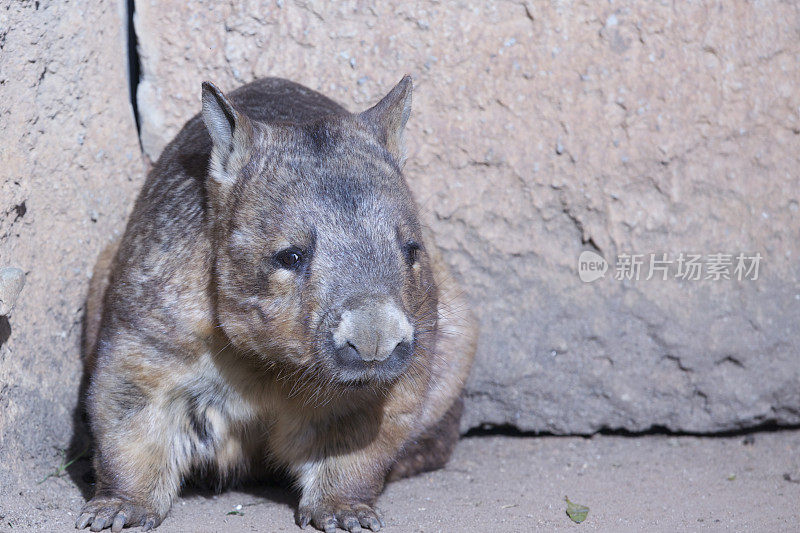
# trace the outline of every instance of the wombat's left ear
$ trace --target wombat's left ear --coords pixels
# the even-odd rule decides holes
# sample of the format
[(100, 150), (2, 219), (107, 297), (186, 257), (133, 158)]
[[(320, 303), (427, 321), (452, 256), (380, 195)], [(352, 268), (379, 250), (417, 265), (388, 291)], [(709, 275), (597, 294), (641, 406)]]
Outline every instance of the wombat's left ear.
[(412, 99), (412, 78), (407, 74), (378, 104), (358, 115), (376, 130), (379, 138), (389, 151), (397, 160), (402, 168), (406, 158), (404, 139), (404, 129), (410, 115)]
[(213, 148), (211, 162), (211, 175), (213, 179), (223, 183), (234, 181), (237, 174), (247, 162), (252, 145), (253, 127), (248, 117), (238, 111), (224, 94), (213, 84), (209, 82), (202, 82), (202, 117), (213, 143)]

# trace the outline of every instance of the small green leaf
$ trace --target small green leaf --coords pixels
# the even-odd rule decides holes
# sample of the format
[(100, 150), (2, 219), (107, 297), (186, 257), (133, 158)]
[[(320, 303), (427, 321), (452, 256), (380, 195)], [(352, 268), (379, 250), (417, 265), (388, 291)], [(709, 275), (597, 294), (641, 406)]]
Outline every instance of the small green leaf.
[(39, 481), (38, 480), (37, 484), (41, 484), (48, 480), (49, 478), (54, 477), (60, 477), (63, 472), (70, 466), (78, 460), (88, 454), (89, 448), (88, 444), (80, 453), (70, 460), (66, 462), (64, 462), (52, 472)]
[(234, 510), (235, 511), (230, 511), (227, 513), (225, 514), (229, 515), (244, 516), (244, 514), (242, 511)]
[(572, 503), (566, 495), (565, 500), (567, 504), (566, 513), (572, 521), (576, 523), (580, 523), (584, 521), (587, 517), (589, 510), (589, 508), (583, 505)]

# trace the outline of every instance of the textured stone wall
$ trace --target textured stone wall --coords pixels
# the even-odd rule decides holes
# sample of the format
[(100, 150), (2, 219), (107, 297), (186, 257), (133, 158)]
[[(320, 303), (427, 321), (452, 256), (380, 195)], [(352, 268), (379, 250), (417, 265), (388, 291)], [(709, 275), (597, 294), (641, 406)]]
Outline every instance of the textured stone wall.
[[(479, 357), (469, 385), (464, 429), (482, 424), (511, 424), (526, 430), (585, 434), (601, 428), (645, 429), (657, 424), (673, 430), (710, 432), (769, 423), (800, 424), (800, 42), (800, 8), (792, 1), (657, 2), (648, 0), (613, 2), (245, 2), (135, 0), (135, 22), (142, 76), (137, 95), (142, 147), (151, 160), (199, 107), (200, 82), (208, 78), (228, 90), (262, 75), (284, 76), (324, 92), (355, 111), (370, 106), (407, 72), (415, 77), (414, 109), (409, 126), (407, 176), (481, 323)], [(0, 458), (23, 457), (52, 462), (52, 447), (68, 442), (80, 375), (79, 346), (83, 299), (92, 264), (102, 245), (121, 229), (144, 172), (128, 94), (122, 2), (6, 2), (0, 8), (0, 263), (24, 270), (27, 282), (10, 316), (0, 319)], [(672, 260), (680, 253), (761, 253), (759, 280), (678, 280), (662, 280), (616, 281), (613, 264), (618, 253), (667, 253)], [(589, 249), (613, 263), (604, 278), (586, 284), (577, 277), (578, 255)], [(13, 474), (0, 469), (0, 485)]]
[[(143, 176), (143, 163), (129, 101), (122, 6), (119, 2), (1, 1), (0, 6), (0, 244), (0, 268), (17, 267), (25, 273), (25, 284), (10, 314), (0, 317), (0, 494), (23, 479), (29, 481), (60, 463), (57, 450), (69, 444), (82, 369), (79, 349), (85, 292), (94, 261), (101, 247), (124, 227), (124, 221)], [(0, 283), (11, 278), (0, 276)]]
[[(454, 270), (468, 292), (481, 324), (479, 358), (470, 383), (465, 428), (483, 423), (512, 424), (526, 430), (587, 433), (604, 427), (640, 430), (656, 425), (682, 431), (711, 431), (752, 426), (767, 422), (800, 423), (800, 115), (800, 12), (794, 2), (656, 2), (399, 2), (137, 2), (136, 30), (141, 44), (143, 79), (138, 92), (144, 149), (153, 159), (187, 118), (199, 110), (199, 82), (209, 78), (228, 90), (259, 76), (284, 76), (321, 90), (356, 111), (369, 106), (406, 72), (415, 76), (414, 111), (410, 122), (408, 178)], [(674, 280), (675, 264), (668, 280), (617, 281), (612, 277), (618, 253), (666, 253), (673, 261), (681, 253), (761, 253), (759, 280)], [(603, 279), (584, 284), (577, 276), (577, 259), (583, 249), (599, 252), (613, 264)]]

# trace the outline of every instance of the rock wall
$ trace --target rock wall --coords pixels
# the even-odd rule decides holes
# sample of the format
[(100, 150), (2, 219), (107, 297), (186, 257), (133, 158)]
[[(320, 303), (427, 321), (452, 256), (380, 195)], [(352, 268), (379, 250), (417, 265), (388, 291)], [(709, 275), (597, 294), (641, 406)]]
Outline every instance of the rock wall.
[[(79, 346), (85, 293), (95, 258), (103, 245), (122, 229), (134, 195), (142, 181), (144, 167), (128, 95), (123, 6), (122, 2), (68, 2), (44, 1), (0, 1), (0, 260), (0, 270), (8, 274), (13, 266), (25, 272), (25, 284), (9, 315), (3, 307), (0, 319), (0, 482), (0, 494), (21, 482), (40, 478), (60, 463), (58, 449), (68, 447), (73, 427), (73, 416), (82, 369)], [(0, 275), (0, 284), (13, 278)]]
[[(465, 428), (483, 424), (511, 424), (526, 430), (582, 434), (609, 427), (636, 431), (659, 425), (677, 431), (711, 432), (770, 423), (800, 424), (800, 165), (800, 68), (800, 12), (795, 2), (651, 2), (340, 2), (155, 2), (136, 0), (136, 30), (140, 41), (143, 78), (138, 91), (144, 150), (153, 159), (186, 119), (198, 111), (199, 82), (209, 78), (228, 90), (260, 76), (285, 76), (328, 94), (355, 111), (368, 107), (407, 71), (415, 77), (414, 109), (410, 124), (408, 178), (454, 270), (468, 292), (481, 324), (479, 358), (469, 386)], [(677, 264), (671, 264), (667, 279), (647, 279), (650, 253), (676, 262), (680, 254), (700, 253), (704, 279), (716, 253), (733, 254), (728, 271), (734, 275), (737, 254), (761, 254), (758, 280), (676, 280)], [(578, 256), (585, 249), (601, 254), (611, 264), (604, 278), (584, 284), (577, 275)], [(643, 253), (641, 280), (615, 280), (617, 256)]]
[[(610, 428), (712, 432), (769, 423), (800, 424), (800, 68), (800, 7), (782, 1), (654, 2), (457, 2), (134, 1), (142, 76), (137, 93), (142, 148), (151, 161), (199, 106), (200, 80), (211, 79), (227, 90), (260, 76), (284, 76), (324, 92), (356, 111), (370, 106), (407, 72), (415, 77), (414, 109), (409, 126), (408, 179), (481, 323), (480, 353), (468, 389), (464, 429), (485, 424), (510, 424), (525, 430), (580, 434)], [(3, 2), (0, 19), (0, 266), (23, 269), (27, 281), (10, 315), (0, 318), (0, 464), (10, 457), (32, 458), (41, 469), (69, 439), (80, 374), (79, 346), (83, 299), (92, 264), (101, 246), (121, 230), (145, 170), (128, 95), (124, 2), (49, 2)], [(668, 279), (645, 280), (650, 254), (701, 254), (706, 277), (714, 253), (761, 255), (758, 279), (724, 279), (676, 280), (678, 264), (669, 265)], [(611, 263), (603, 278), (583, 283), (578, 274), (578, 256), (590, 250)], [(615, 280), (619, 254), (644, 254), (641, 279)], [(24, 474), (4, 469), (0, 484)]]

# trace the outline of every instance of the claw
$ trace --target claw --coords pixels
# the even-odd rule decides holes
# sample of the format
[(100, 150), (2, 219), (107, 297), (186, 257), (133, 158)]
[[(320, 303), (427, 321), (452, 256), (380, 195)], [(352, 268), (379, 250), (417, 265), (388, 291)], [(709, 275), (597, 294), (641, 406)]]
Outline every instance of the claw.
[(356, 514), (361, 526), (375, 532), (379, 531), (384, 525), (383, 520), (380, 514), (377, 510), (364, 505), (357, 506)]
[(90, 529), (90, 531), (94, 532), (98, 532), (102, 530), (106, 525), (106, 520), (102, 517), (96, 516), (92, 522)]
[(384, 526), (382, 517), (377, 510), (364, 503), (351, 504), (347, 503), (337, 504), (333, 503), (316, 507), (303, 507), (298, 510), (295, 516), (297, 524), (302, 528), (310, 523), (317, 529), (329, 533), (335, 533), (338, 528), (353, 533), (364, 533), (365, 529), (374, 532), (380, 531)]
[(301, 529), (305, 529), (308, 525), (310, 523), (311, 519), (310, 515), (306, 514), (302, 514), (298, 513), (297, 520), (297, 524)]
[(162, 517), (144, 505), (137, 504), (118, 496), (103, 496), (93, 498), (83, 507), (75, 524), (77, 529), (84, 529), (89, 523), (91, 532), (98, 532), (110, 527), (112, 533), (120, 533), (126, 525), (136, 524), (144, 526), (145, 530), (153, 529), (160, 524)]
[(360, 517), (359, 520), (362, 526), (369, 529), (374, 532), (380, 531), (382, 525), (377, 518), (373, 517)]
[(116, 515), (114, 519), (111, 527), (112, 533), (119, 533), (123, 528), (126, 522), (126, 518), (125, 513), (121, 512)]
[(89, 513), (81, 513), (76, 521), (75, 527), (78, 529), (83, 529), (92, 521), (93, 515)]
[(357, 533), (362, 531), (359, 522), (357, 518), (353, 516), (347, 516), (340, 520), (342, 528), (352, 533)]

